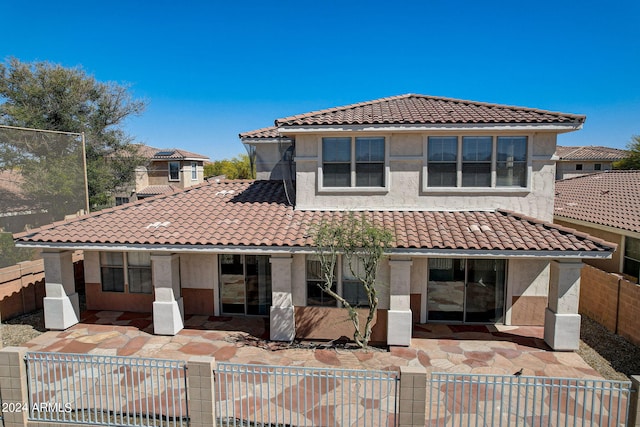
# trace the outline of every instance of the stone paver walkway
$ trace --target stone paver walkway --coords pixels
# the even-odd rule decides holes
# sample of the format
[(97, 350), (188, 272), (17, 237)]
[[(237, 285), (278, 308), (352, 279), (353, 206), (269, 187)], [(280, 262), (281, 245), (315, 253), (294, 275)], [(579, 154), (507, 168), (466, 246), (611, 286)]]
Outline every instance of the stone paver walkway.
[(153, 336), (151, 314), (103, 311), (88, 311), (83, 313), (82, 322), (64, 331), (49, 331), (24, 344), (32, 351), (41, 351), (150, 357), (186, 360), (195, 355), (210, 355), (221, 361), (239, 363), (325, 367), (329, 366), (357, 369), (396, 369), (400, 366), (424, 366), (431, 372), (485, 373), (510, 375), (521, 370), (523, 375), (587, 378), (602, 378), (574, 352), (552, 352), (542, 340), (543, 327), (476, 326), (416, 325), (411, 347), (391, 347), (389, 351), (378, 349), (361, 350), (321, 349), (312, 350), (296, 348), (277, 350), (269, 350), (233, 341), (233, 337), (250, 335), (261, 338), (268, 338), (268, 320), (253, 317), (228, 317), (190, 316), (185, 321), (185, 328), (175, 336)]

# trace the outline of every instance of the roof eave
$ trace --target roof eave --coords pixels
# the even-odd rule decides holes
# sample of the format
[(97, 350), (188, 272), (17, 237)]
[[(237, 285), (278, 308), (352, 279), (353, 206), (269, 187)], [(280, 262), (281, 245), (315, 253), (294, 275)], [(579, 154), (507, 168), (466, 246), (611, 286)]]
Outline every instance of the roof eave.
[(472, 131), (476, 130), (505, 131), (549, 131), (559, 133), (565, 133), (582, 129), (583, 123), (497, 123), (454, 123), (450, 124), (368, 124), (346, 125), (282, 125), (277, 129), (282, 133), (323, 133), (364, 131), (374, 132), (409, 132), (432, 131), (436, 130), (441, 131)]
[[(316, 248), (305, 246), (248, 246), (226, 245), (173, 245), (151, 244), (127, 244), (40, 242), (18, 241), (15, 242), (17, 247), (64, 250), (124, 251), (182, 252), (201, 253), (286, 253), (313, 254), (317, 253)], [(611, 258), (613, 250), (589, 251), (585, 250), (577, 251), (555, 250), (503, 250), (481, 249), (430, 249), (408, 248), (394, 248), (386, 252), (391, 255), (446, 257), (467, 257), (502, 258), (587, 259), (607, 259)]]
[(246, 137), (240, 137), (242, 144), (251, 144), (274, 143), (288, 143), (293, 142), (294, 138), (284, 137), (270, 137), (266, 138)]

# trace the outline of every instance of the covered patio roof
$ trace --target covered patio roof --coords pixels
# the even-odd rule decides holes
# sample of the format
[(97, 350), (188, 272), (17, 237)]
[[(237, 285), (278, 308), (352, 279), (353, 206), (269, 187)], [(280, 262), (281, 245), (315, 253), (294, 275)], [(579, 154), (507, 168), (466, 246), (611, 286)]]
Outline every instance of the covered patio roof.
[[(15, 236), (19, 245), (53, 248), (68, 248), (81, 249), (119, 247), (156, 249), (163, 246), (168, 250), (275, 249), (297, 251), (311, 250), (314, 244), (313, 229), (318, 223), (340, 221), (352, 212), (332, 210), (296, 210), (287, 203), (282, 181), (221, 181), (204, 183), (198, 186), (101, 211), (69, 221), (56, 223)], [(609, 256), (615, 245), (573, 230), (508, 211), (464, 211), (389, 210), (357, 212), (375, 224), (393, 231), (394, 239), (391, 251), (451, 254), (458, 252), (490, 251), (504, 255), (523, 255), (548, 256), (554, 254), (579, 258)]]

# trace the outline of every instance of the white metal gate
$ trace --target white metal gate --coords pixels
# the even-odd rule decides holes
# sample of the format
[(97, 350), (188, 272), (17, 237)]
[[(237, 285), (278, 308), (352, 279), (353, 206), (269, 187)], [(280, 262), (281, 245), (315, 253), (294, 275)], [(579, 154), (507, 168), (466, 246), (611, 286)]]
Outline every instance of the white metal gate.
[(452, 373), (433, 373), (428, 385), (427, 416), (427, 425), (450, 426), (627, 426), (631, 387), (631, 382), (603, 380), (567, 378), (491, 375), (456, 374)]
[(397, 425), (398, 385), (399, 375), (393, 371), (374, 371), (339, 369), (218, 363), (216, 370), (216, 415), (220, 426), (356, 426), (360, 427), (373, 426), (393, 427)]
[(49, 421), (59, 423), (76, 423), (115, 426), (160, 427), (186, 427), (188, 423), (188, 411), (186, 389), (186, 363), (181, 361), (144, 358), (61, 353), (29, 352), (26, 356), (29, 419), (37, 421)]

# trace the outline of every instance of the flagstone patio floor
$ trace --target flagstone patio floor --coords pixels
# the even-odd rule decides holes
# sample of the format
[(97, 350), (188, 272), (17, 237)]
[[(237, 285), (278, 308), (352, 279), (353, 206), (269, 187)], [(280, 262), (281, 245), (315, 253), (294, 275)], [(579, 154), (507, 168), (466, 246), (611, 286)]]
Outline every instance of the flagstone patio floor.
[(268, 320), (263, 318), (245, 317), (190, 316), (185, 319), (185, 328), (174, 336), (154, 336), (151, 313), (139, 313), (104, 311), (85, 311), (80, 323), (64, 331), (49, 331), (25, 343), (30, 351), (37, 351), (132, 356), (185, 360), (196, 355), (214, 356), (216, 360), (238, 363), (324, 367), (330, 366), (354, 369), (397, 369), (401, 366), (423, 366), (430, 372), (481, 373), (510, 375), (519, 372), (526, 375), (598, 379), (602, 377), (574, 352), (552, 352), (542, 339), (543, 327), (484, 326), (427, 324), (415, 325), (411, 347), (391, 347), (388, 351), (379, 348), (353, 350), (329, 348), (291, 348), (274, 350), (246, 344), (255, 340), (250, 337), (268, 338)]

